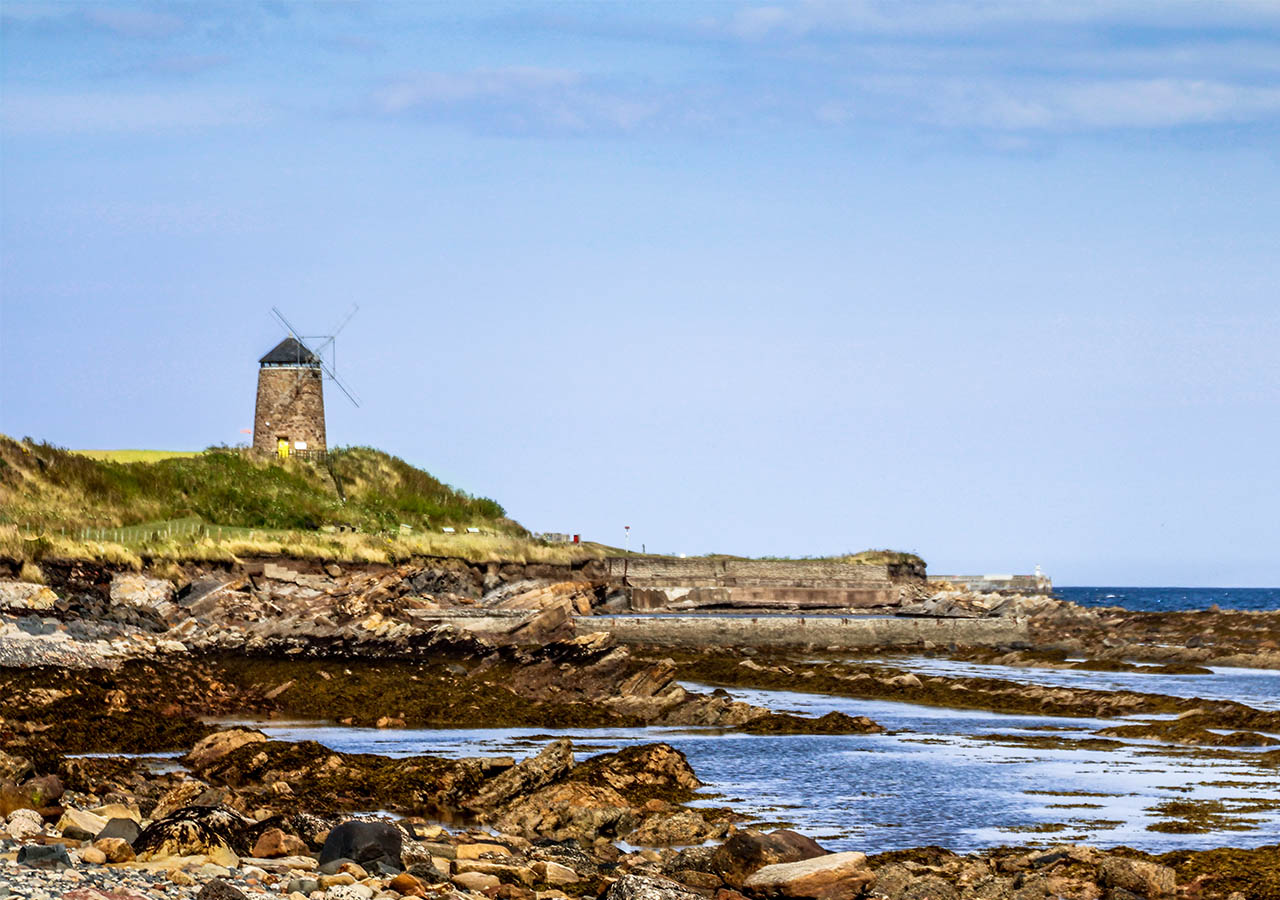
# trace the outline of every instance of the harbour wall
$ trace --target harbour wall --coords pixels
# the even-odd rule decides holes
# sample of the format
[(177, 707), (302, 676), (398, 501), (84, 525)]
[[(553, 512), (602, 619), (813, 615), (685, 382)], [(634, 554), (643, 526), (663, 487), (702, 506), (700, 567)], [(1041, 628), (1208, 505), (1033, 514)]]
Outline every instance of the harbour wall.
[(836, 609), (863, 609), (892, 607), (902, 603), (904, 587), (925, 584), (924, 568), (907, 565), (855, 564), (833, 560), (758, 560), (718, 557), (680, 559), (667, 557), (627, 557), (605, 559), (608, 582), (624, 590), (632, 610), (723, 608), (777, 610)]
[(679, 647), (768, 647), (807, 646), (848, 648), (935, 645), (986, 646), (1028, 641), (1026, 620), (1011, 617), (985, 619), (827, 615), (807, 616), (785, 615), (742, 616), (726, 615), (620, 615), (575, 617), (575, 633), (608, 632), (619, 642)]

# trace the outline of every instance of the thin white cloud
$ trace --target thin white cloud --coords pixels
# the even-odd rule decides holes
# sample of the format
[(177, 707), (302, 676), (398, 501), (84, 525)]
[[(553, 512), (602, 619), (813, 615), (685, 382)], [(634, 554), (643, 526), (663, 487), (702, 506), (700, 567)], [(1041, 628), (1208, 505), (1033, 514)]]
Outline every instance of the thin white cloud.
[(86, 21), (95, 26), (124, 37), (142, 39), (159, 39), (169, 37), (181, 31), (184, 26), (184, 20), (178, 16), (170, 13), (155, 12), (142, 9), (113, 6), (94, 6), (85, 10), (83, 14)]
[(257, 101), (240, 96), (196, 91), (170, 92), (116, 92), (102, 91), (62, 92), (8, 90), (0, 116), (5, 134), (12, 135), (61, 135), (87, 133), (165, 133), (197, 130), (232, 125), (256, 124), (268, 120), (267, 109)]
[(376, 113), (460, 122), (476, 130), (515, 133), (554, 133), (577, 134), (630, 131), (655, 121), (664, 104), (659, 97), (625, 90), (562, 68), (512, 67), (447, 73), (439, 72), (420, 73), (394, 80), (373, 93), (372, 104)]
[(713, 20), (710, 27), (744, 40), (760, 40), (771, 37), (795, 37), (849, 34), (926, 35), (960, 34), (993, 29), (1119, 24), (1144, 25), (1154, 28), (1243, 25), (1265, 21), (1280, 23), (1280, 5), (1272, 0), (1216, 0), (1210, 4), (1196, 0), (1165, 0), (1157, 3), (1146, 0), (923, 0), (907, 3), (896, 0), (805, 0), (791, 4), (746, 4), (720, 20)]
[(841, 125), (882, 118), (889, 112), (924, 125), (952, 129), (991, 130), (1002, 132), (1062, 133), (1140, 129), (1162, 129), (1280, 119), (1280, 87), (1260, 87), (1194, 79), (1079, 80), (1062, 82), (1016, 82), (985, 80), (940, 80), (909, 78), (872, 78), (858, 85), (848, 98), (828, 101), (815, 109), (814, 118), (827, 124)]

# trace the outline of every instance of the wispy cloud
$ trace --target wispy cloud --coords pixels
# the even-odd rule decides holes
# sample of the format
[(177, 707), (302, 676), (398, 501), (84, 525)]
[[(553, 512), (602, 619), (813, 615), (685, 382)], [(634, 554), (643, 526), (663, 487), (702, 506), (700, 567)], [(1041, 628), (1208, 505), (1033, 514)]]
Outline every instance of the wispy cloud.
[(60, 135), (84, 133), (162, 133), (185, 132), (223, 126), (261, 123), (269, 118), (267, 107), (257, 101), (243, 96), (196, 91), (99, 91), (63, 92), (12, 90), (7, 92), (0, 117), (4, 132), (11, 135)]
[(1123, 26), (1166, 29), (1215, 27), (1256, 27), (1259, 23), (1280, 24), (1280, 5), (1268, 0), (1217, 0), (1213, 4), (1189, 0), (1167, 0), (1158, 4), (1143, 0), (922, 0), (906, 4), (895, 0), (803, 0), (794, 3), (746, 4), (721, 17), (708, 19), (707, 26), (746, 40), (854, 35), (941, 36), (1047, 27), (1061, 28)]
[(438, 72), (415, 73), (389, 82), (372, 94), (372, 107), (380, 114), (463, 121), (480, 130), (519, 133), (598, 133), (602, 131), (630, 131), (655, 120), (662, 107), (661, 98), (632, 91), (561, 68), (513, 67), (448, 73)]
[(999, 81), (987, 79), (958, 79), (946, 80), (905, 77), (866, 78), (850, 86), (844, 97), (830, 99), (816, 107), (815, 118), (829, 125), (849, 125), (859, 121), (901, 119), (938, 128), (993, 130), (1003, 132), (1057, 133), (1126, 129), (1162, 129), (1201, 125), (1227, 124), (1280, 118), (1280, 87), (1258, 87), (1191, 79), (1137, 79), (1078, 81)]
[(85, 9), (83, 16), (88, 23), (123, 37), (142, 39), (156, 39), (169, 37), (182, 30), (185, 21), (173, 13), (151, 11), (144, 9), (113, 6), (98, 6)]

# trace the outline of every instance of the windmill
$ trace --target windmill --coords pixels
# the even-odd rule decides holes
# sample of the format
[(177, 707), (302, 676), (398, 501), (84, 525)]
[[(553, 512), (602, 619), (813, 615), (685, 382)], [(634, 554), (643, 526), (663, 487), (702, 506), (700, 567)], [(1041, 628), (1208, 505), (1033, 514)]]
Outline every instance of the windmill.
[[(287, 337), (260, 359), (253, 443), (254, 449), (282, 457), (322, 455), (327, 452), (327, 444), (322, 383), (326, 375), (358, 408), (359, 398), (336, 374), (336, 338), (359, 309), (357, 304), (328, 335), (303, 337), (278, 308), (272, 307), (272, 314), (287, 331)], [(327, 350), (329, 362), (323, 357)]]

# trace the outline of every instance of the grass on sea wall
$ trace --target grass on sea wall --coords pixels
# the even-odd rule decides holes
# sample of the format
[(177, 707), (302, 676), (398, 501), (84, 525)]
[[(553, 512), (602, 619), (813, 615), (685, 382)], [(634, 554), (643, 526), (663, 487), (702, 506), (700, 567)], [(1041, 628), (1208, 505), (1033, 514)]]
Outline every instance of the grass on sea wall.
[[(570, 564), (612, 555), (613, 548), (593, 543), (568, 544), (549, 543), (517, 535), (416, 533), (407, 535), (262, 530), (243, 538), (178, 537), (127, 544), (108, 541), (78, 540), (51, 534), (32, 535), (13, 525), (0, 525), (0, 557), (22, 561), (28, 566), (44, 558), (90, 559), (117, 567), (138, 570), (158, 562), (233, 562), (238, 559), (282, 557), (327, 562), (389, 564), (425, 557), (452, 557), (474, 562)], [(38, 580), (24, 575), (23, 580)]]

